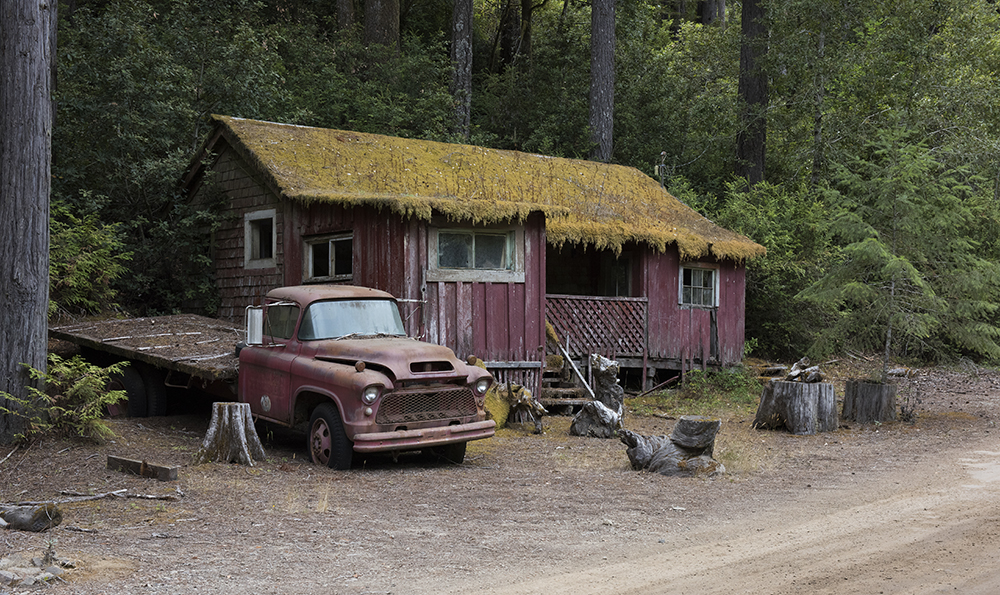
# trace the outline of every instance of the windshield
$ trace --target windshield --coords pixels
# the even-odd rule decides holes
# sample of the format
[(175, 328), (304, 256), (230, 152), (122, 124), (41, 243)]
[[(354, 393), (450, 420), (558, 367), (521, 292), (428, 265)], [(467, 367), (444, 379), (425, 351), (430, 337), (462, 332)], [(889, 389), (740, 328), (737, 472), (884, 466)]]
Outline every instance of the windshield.
[(299, 329), (298, 338), (304, 341), (356, 337), (388, 335), (393, 336), (405, 336), (402, 321), (396, 305), (392, 300), (345, 300), (317, 302), (310, 305), (304, 315)]

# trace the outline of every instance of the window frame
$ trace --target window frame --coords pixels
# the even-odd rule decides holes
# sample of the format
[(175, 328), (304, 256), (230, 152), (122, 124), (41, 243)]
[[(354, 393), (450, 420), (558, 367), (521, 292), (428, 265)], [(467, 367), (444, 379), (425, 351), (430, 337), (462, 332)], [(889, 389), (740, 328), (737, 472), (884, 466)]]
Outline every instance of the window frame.
[[(442, 225), (429, 227), (426, 278), (427, 282), (476, 282), (525, 283), (524, 258), (525, 260), (524, 233), (523, 226), (500, 225), (478, 226), (449, 226)], [(442, 232), (447, 233), (482, 235), (506, 235), (506, 253), (510, 261), (508, 269), (448, 268), (439, 266), (439, 237)]]
[[(268, 209), (244, 213), (244, 267), (248, 269), (275, 268), (277, 261), (276, 257), (277, 249), (277, 232), (276, 209)], [(271, 223), (271, 237), (270, 256), (265, 258), (254, 257), (254, 246), (260, 246), (259, 231), (260, 227), (259, 223), (269, 219)]]
[[(693, 263), (680, 266), (678, 276), (678, 304), (682, 309), (687, 308), (714, 309), (719, 307), (720, 271), (720, 267), (716, 265), (701, 263)], [(713, 275), (712, 289), (713, 293), (711, 305), (689, 303), (685, 303), (684, 298), (684, 274), (685, 270), (692, 270), (711, 271)]]
[[(303, 258), (303, 283), (318, 283), (338, 281), (353, 281), (354, 248), (353, 239), (353, 232), (340, 232), (338, 233), (303, 238), (304, 245)], [(326, 243), (330, 248), (331, 270), (335, 257), (332, 243), (349, 239), (351, 243), (351, 273), (334, 274), (323, 276), (317, 276), (313, 275), (314, 260), (313, 255), (313, 247), (320, 244)]]

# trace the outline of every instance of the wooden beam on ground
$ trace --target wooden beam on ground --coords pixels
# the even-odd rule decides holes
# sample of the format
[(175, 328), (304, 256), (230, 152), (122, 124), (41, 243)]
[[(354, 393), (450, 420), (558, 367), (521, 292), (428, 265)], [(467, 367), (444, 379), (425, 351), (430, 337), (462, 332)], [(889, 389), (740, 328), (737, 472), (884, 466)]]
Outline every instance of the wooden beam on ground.
[(178, 467), (168, 467), (157, 465), (149, 464), (145, 461), (138, 461), (109, 455), (107, 461), (107, 469), (127, 473), (138, 475), (143, 477), (152, 478), (162, 481), (173, 481), (178, 479)]

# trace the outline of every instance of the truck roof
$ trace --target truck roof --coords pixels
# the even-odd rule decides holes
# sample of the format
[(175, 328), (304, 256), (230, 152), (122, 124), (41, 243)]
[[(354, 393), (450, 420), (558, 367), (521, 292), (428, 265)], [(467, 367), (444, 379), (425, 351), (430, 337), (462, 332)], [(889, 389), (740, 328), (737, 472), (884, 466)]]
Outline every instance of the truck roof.
[(303, 285), (277, 288), (268, 292), (266, 296), (267, 300), (293, 301), (304, 305), (315, 301), (337, 299), (383, 299), (396, 300), (394, 296), (386, 292), (370, 288), (346, 285), (320, 284), (316, 285)]

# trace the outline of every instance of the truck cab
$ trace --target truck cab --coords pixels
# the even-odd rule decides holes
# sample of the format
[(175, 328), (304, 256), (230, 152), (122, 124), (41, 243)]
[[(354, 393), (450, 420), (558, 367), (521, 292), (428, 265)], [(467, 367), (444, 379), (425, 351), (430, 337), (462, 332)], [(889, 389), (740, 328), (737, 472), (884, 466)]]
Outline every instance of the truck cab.
[(248, 344), (239, 354), (238, 399), (249, 404), (254, 416), (290, 427), (305, 426), (312, 462), (338, 469), (349, 469), (353, 453), (416, 450), (428, 451), (441, 458), (460, 464), (468, 441), (492, 437), (496, 422), (486, 419), (485, 394), (495, 379), (484, 369), (458, 359), (450, 349), (407, 337), (395, 298), (388, 293), (367, 288), (338, 285), (308, 285), (270, 290), (261, 307), (248, 309)]

